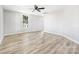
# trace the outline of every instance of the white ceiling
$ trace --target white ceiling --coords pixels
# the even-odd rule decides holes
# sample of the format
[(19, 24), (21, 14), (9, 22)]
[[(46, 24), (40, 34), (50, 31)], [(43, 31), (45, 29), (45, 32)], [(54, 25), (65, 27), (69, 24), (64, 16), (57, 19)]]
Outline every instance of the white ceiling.
[(3, 5), (3, 8), (7, 10), (18, 11), (19, 12), (31, 14), (35, 14), (39, 15), (37, 14), (42, 15), (44, 13), (48, 13), (53, 12), (57, 10), (59, 10), (63, 8), (64, 8), (64, 6), (56, 5), (37, 5), (40, 7), (45, 7), (45, 10), (42, 10), (42, 13), (35, 11), (36, 12), (32, 12), (34, 6), (32, 5)]

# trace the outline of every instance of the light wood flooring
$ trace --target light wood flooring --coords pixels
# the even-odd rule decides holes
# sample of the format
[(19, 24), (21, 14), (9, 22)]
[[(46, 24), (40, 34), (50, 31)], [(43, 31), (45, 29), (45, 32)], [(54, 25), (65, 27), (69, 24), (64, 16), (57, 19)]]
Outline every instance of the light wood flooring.
[(79, 45), (75, 43), (64, 37), (54, 34), (45, 33), (41, 32), (33, 32), (31, 33), (26, 33), (14, 35), (10, 35), (5, 37), (3, 41), (3, 43), (4, 44), (0, 45), (0, 53), (3, 54), (78, 54), (79, 52)]

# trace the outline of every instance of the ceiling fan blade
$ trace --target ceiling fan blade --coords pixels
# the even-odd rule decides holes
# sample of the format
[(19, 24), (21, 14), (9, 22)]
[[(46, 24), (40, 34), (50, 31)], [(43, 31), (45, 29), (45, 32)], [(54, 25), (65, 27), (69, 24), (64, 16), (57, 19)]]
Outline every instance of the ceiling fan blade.
[(37, 8), (40, 9), (46, 9), (43, 7), (41, 8)]
[(41, 12), (38, 8), (37, 11)]
[(33, 8), (38, 9), (38, 6), (36, 5), (33, 6), (35, 7)]

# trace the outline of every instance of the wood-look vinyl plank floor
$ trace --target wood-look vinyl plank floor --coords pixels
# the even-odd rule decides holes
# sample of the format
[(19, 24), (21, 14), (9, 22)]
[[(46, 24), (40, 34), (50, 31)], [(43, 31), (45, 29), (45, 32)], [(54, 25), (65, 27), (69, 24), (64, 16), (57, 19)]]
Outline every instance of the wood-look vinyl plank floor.
[(0, 54), (78, 54), (79, 52), (79, 45), (74, 42), (73, 42), (66, 38), (59, 35), (53, 34), (42, 32), (34, 32), (30, 33), (25, 33), (13, 35), (5, 36), (4, 40), (3, 41), (2, 45), (0, 45)]

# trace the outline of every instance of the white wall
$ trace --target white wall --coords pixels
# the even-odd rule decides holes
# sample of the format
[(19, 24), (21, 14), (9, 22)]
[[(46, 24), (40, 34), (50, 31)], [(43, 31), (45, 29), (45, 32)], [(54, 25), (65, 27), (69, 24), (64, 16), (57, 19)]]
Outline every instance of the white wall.
[(34, 15), (29, 15), (29, 20), (28, 29), (29, 33), (31, 31), (43, 31), (43, 27), (44, 29), (43, 24), (44, 26), (42, 16)]
[(61, 10), (56, 11), (44, 16), (43, 20), (44, 18), (44, 31), (46, 32), (55, 33), (62, 34), (68, 36), (77, 41), (79, 41), (79, 6), (63, 6), (65, 7)]
[[(6, 35), (18, 33), (26, 32), (35, 31), (39, 31), (43, 30), (43, 29), (42, 23), (43, 24), (41, 17), (43, 16), (30, 15), (28, 15), (29, 19), (28, 23), (29, 21), (28, 28), (23, 27), (22, 19), (23, 21), (22, 16), (24, 14), (17, 12), (6, 10), (4, 10), (4, 34)], [(26, 15), (26, 14), (25, 13), (25, 15)]]
[(3, 10), (1, 6), (0, 7), (0, 45), (3, 39)]
[(21, 19), (21, 15), (19, 13), (10, 11), (4, 10), (4, 34), (12, 34), (20, 31), (21, 25), (20, 26)]

